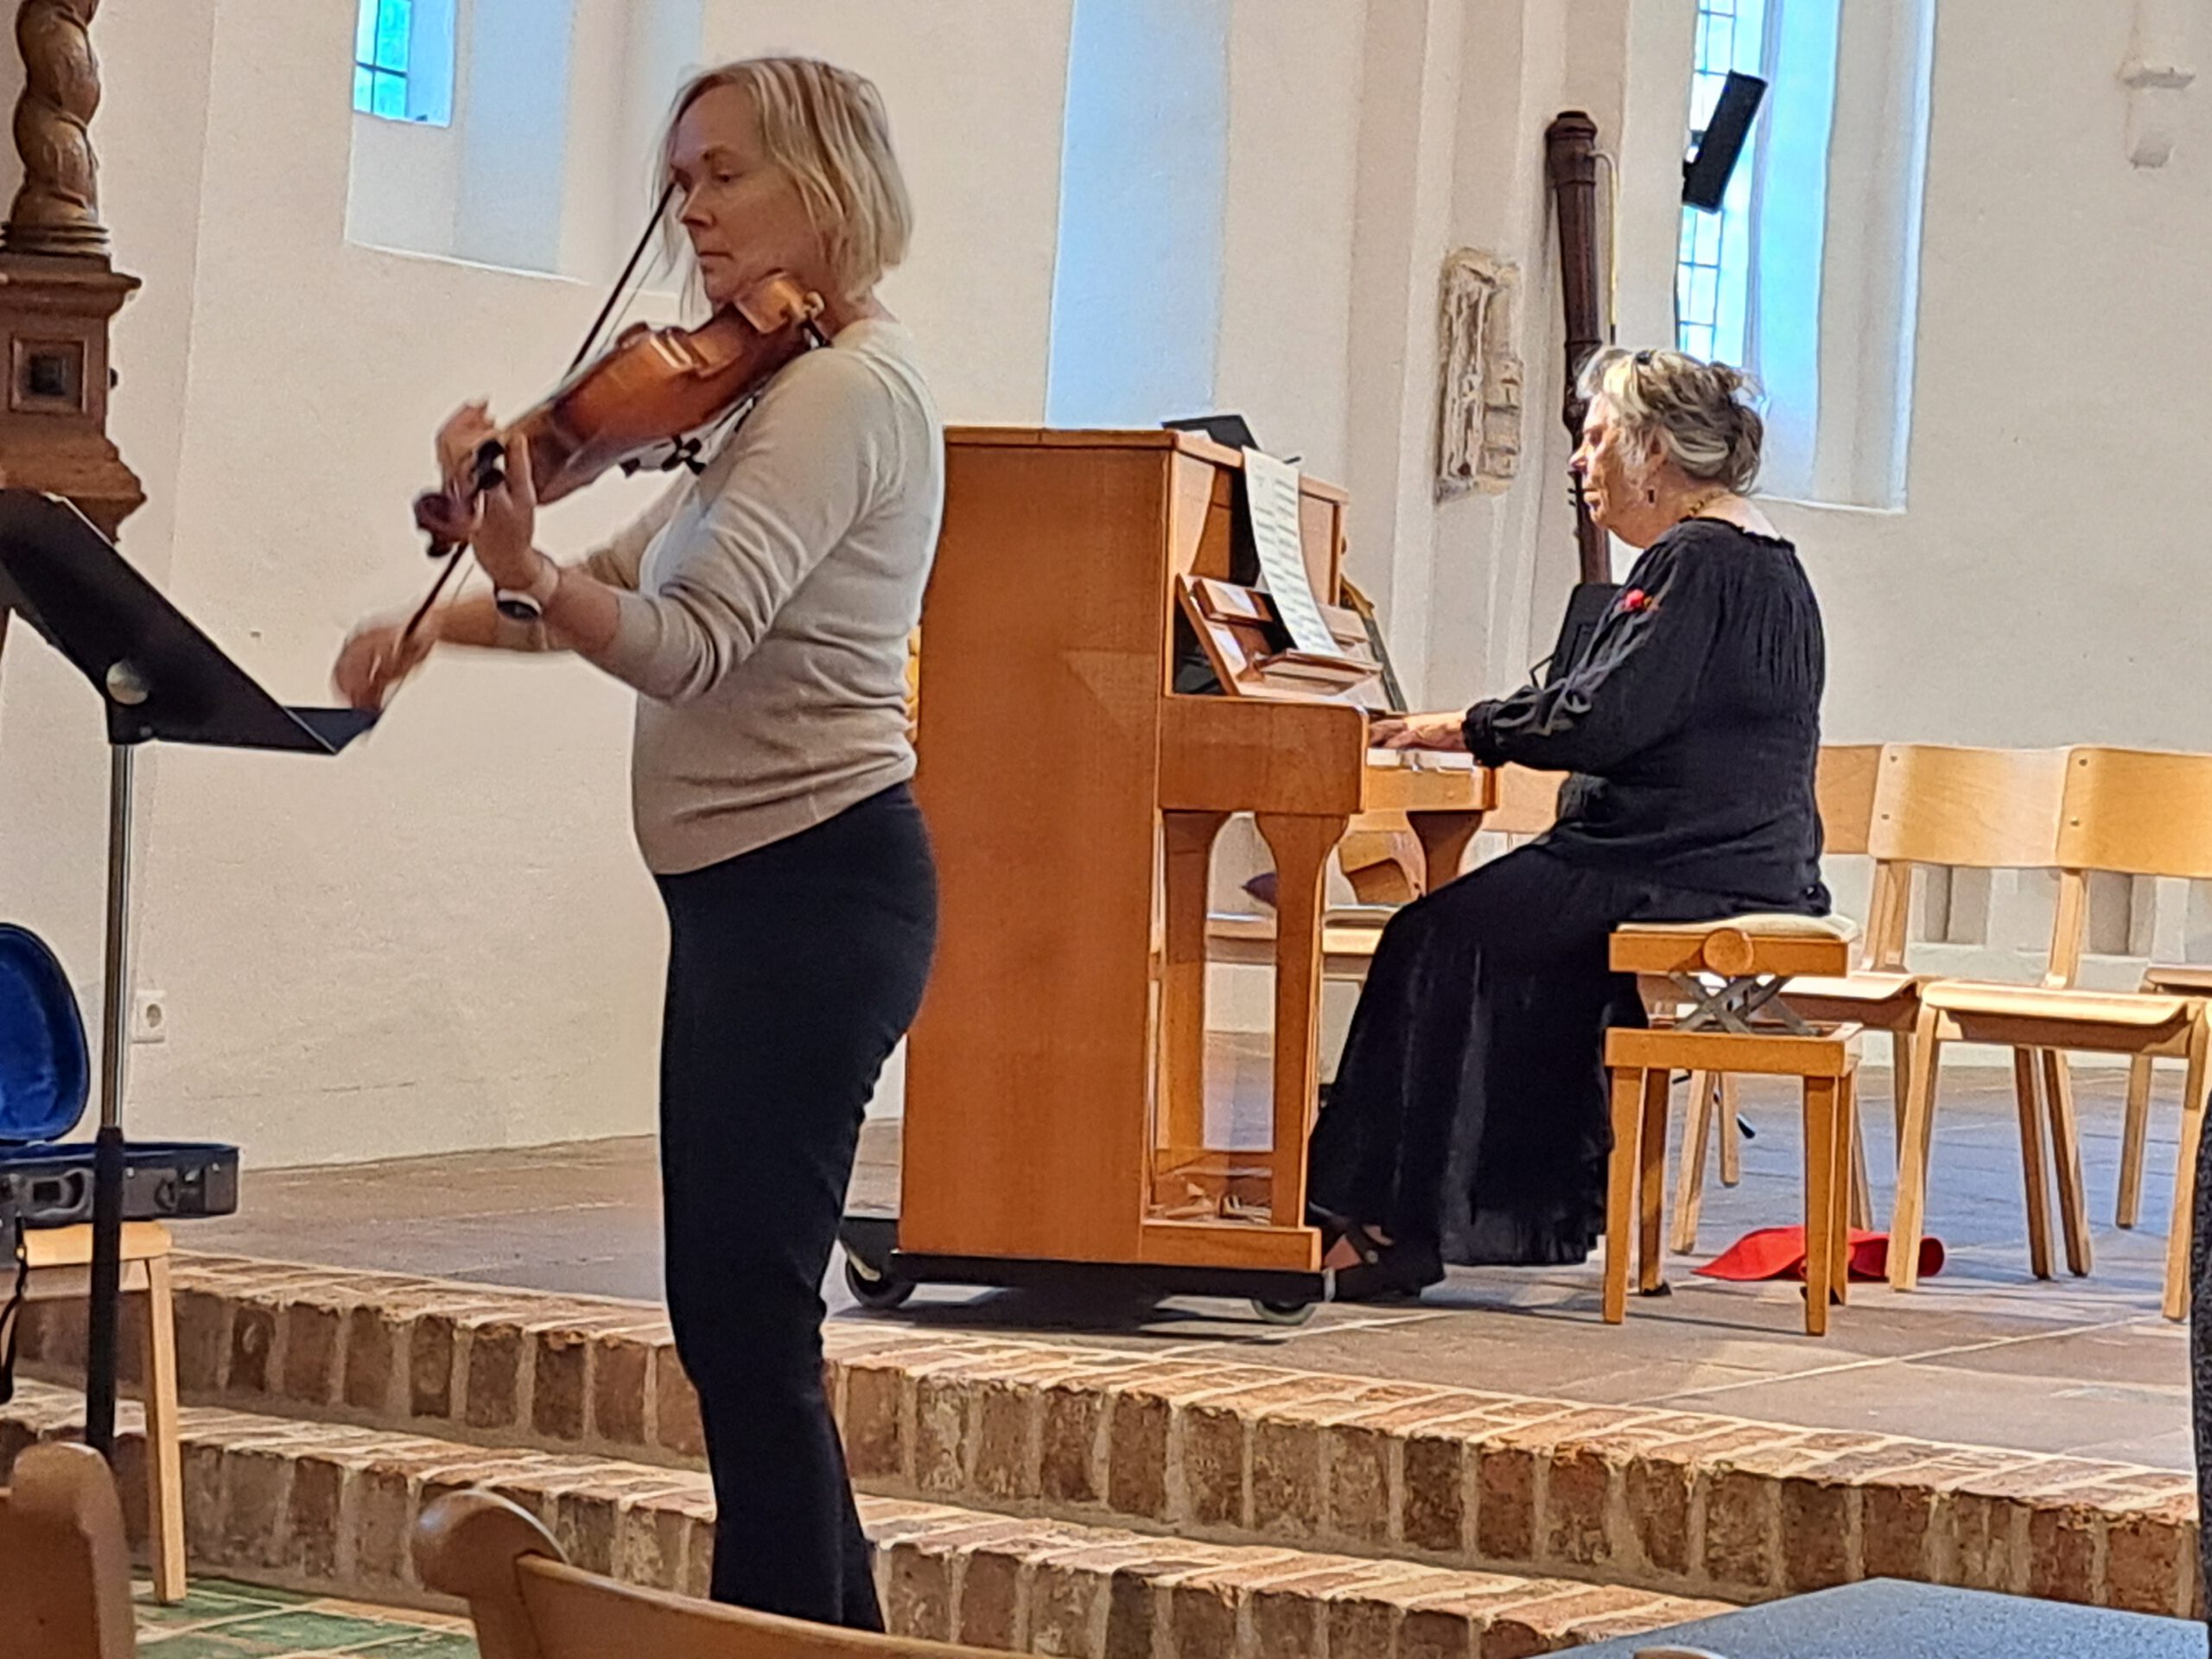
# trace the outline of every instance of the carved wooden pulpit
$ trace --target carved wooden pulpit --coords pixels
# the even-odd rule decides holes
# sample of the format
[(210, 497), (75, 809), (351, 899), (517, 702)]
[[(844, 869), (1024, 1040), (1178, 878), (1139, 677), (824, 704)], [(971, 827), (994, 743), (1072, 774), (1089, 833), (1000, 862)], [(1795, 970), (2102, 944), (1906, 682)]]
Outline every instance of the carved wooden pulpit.
[[(99, 66), (87, 32), (100, 0), (22, 0), (16, 11), (16, 36), (26, 77), (13, 117), (13, 136), (24, 175), (0, 234), (0, 337), (4, 337), (5, 397), (0, 404), (0, 487), (39, 489), (70, 499), (110, 538), (144, 499), (138, 480), (107, 437), (110, 321), (139, 283), (111, 266), (108, 234), (99, 216), (96, 158), (88, 128), (100, 99)], [(0, 610), (0, 645), (5, 642), (6, 613)]]

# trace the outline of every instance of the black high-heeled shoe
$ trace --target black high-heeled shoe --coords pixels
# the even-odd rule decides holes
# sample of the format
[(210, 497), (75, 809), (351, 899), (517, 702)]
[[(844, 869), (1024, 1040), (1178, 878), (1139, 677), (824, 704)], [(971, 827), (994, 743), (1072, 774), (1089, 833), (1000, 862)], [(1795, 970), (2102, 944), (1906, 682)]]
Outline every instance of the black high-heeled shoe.
[(1349, 1242), (1360, 1260), (1356, 1266), (1331, 1269), (1331, 1301), (1367, 1303), (1417, 1300), (1425, 1287), (1441, 1276), (1430, 1271), (1422, 1255), (1380, 1239), (1358, 1223), (1315, 1208), (1309, 1211), (1309, 1221), (1322, 1232), (1324, 1260), (1339, 1242)]

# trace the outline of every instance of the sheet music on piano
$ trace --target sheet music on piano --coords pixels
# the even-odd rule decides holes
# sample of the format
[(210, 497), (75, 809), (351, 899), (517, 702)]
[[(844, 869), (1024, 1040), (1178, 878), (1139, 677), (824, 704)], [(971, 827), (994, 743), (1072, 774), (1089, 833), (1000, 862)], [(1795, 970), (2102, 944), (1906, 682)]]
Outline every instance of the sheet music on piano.
[(1340, 659), (1344, 653), (1318, 605), (1305, 562), (1300, 536), (1299, 475), (1294, 467), (1252, 448), (1243, 449), (1245, 493), (1254, 538), (1261, 567), (1262, 588), (1270, 595), (1296, 651)]

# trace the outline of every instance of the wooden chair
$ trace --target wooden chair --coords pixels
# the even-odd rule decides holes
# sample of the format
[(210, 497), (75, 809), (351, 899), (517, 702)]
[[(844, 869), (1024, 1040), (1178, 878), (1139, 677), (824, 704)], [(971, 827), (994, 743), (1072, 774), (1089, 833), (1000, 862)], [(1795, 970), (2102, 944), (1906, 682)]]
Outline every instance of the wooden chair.
[(753, 1612), (621, 1583), (570, 1567), (545, 1529), (520, 1508), (486, 1491), (469, 1491), (441, 1497), (425, 1510), (417, 1523), (413, 1543), (418, 1572), (426, 1587), (467, 1601), (483, 1659), (607, 1659), (633, 1655), (636, 1659), (986, 1659), (982, 1649), (927, 1641), (866, 1634)]
[[(1921, 1052), (1902, 1136), (1896, 1218), (1892, 1224), (1891, 1278), (1897, 1289), (1913, 1288), (1923, 1219), (1935, 1083), (1943, 1042), (1989, 1041), (2012, 1047), (2023, 1102), (2024, 1147), (2038, 1071), (2050, 1116), (2070, 1263), (2077, 1274), (2088, 1270), (2088, 1244), (2070, 1090), (2060, 1057), (2069, 1050), (2186, 1061), (2187, 1076), (2165, 1281), (2164, 1313), (2171, 1320), (2184, 1317), (2189, 1287), (2188, 1249), (2196, 1160), (2205, 1107), (2209, 1033), (2205, 998), (2176, 993), (2102, 993), (2076, 988), (2090, 871), (2203, 880), (2212, 877), (2212, 756), (2082, 747), (2065, 756), (2063, 802), (2054, 849), (2060, 884), (2049, 972), (2043, 985), (2029, 987), (1945, 979), (1924, 985), (1916, 1047)], [(2031, 1210), (2041, 1171), (2031, 1158)]]
[(109, 1468), (99, 1454), (79, 1444), (54, 1442), (27, 1447), (15, 1461), (12, 1490), (0, 1490), (0, 1652), (26, 1659), (128, 1659), (137, 1652), (129, 1553), (121, 1508)]
[(1640, 1288), (1655, 1294), (1662, 1284), (1662, 1230), (1669, 1107), (1674, 1071), (1789, 1077), (1802, 1080), (1805, 1151), (1806, 1329), (1811, 1336), (1825, 1334), (1830, 1303), (1847, 1296), (1847, 1228), (1850, 1152), (1853, 1143), (1859, 1030), (1851, 1024), (1815, 1027), (1797, 1016), (1785, 993), (1798, 974), (1840, 974), (1848, 967), (1853, 928), (1841, 918), (1777, 915), (1738, 917), (1711, 924), (1630, 925), (1613, 932), (1609, 954), (1613, 969), (1668, 981), (1676, 990), (1656, 1009), (1649, 1029), (1618, 1027), (1607, 1033), (1604, 1056), (1611, 1075), (1612, 1148), (1610, 1158), (1604, 1317), (1611, 1324), (1625, 1318), (1630, 1219), (1637, 1220)]
[[(2120, 1229), (2133, 1229), (2139, 1218), (2140, 1194), (2155, 1060), (2150, 1055), (2136, 1055), (2130, 1063), (2115, 1219)], [(2146, 968), (2139, 988), (2144, 992), (2212, 997), (2212, 966), (2154, 963)]]
[[(1693, 1073), (1677, 1172), (1675, 1222), (1670, 1246), (1678, 1255), (1693, 1253), (1696, 1246), (1709, 1147), (1717, 1138), (1721, 1185), (1732, 1188), (1741, 1180), (1736, 1079), (1730, 1074)], [(1816, 793), (1826, 853), (1853, 856), (1867, 854), (1883, 745), (1823, 745), (1817, 758)], [(1900, 1027), (1885, 1021), (1887, 998), (1867, 991), (1894, 993), (1894, 988), (1858, 974), (1835, 980), (1796, 979), (1791, 982), (1790, 1003), (1808, 1019), (1833, 1022), (1854, 1021), (1865, 1027), (1891, 1032), (1897, 1115), (1901, 1119), (1910, 1017)], [(1879, 969), (1891, 953), (1902, 963), (1904, 915), (1897, 911), (1895, 952), (1887, 951), (1877, 925), (1888, 921), (1883, 908), (1896, 874), (1878, 864), (1870, 911), (1865, 969)], [(1872, 1212), (1862, 1140), (1853, 1132), (1852, 1220), (1858, 1225)], [(1815, 988), (1835, 988), (1859, 1005), (1839, 1009)]]
[[(142, 1293), (145, 1318), (143, 1388), (149, 1558), (155, 1597), (165, 1605), (182, 1600), (188, 1587), (174, 1312), (169, 1275), (170, 1234), (158, 1222), (125, 1223), (122, 1236), (123, 1291)], [(91, 1226), (30, 1229), (22, 1235), (29, 1268), (29, 1299), (33, 1301), (84, 1298), (88, 1293), (92, 1238)]]

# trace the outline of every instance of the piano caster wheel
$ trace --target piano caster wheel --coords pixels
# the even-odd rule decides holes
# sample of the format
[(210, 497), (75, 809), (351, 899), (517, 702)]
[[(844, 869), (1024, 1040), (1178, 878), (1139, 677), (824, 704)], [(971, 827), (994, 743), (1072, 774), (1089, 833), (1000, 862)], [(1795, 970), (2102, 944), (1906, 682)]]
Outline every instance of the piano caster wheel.
[(1300, 1326), (1310, 1321), (1317, 1305), (1311, 1302), (1273, 1302), (1255, 1299), (1249, 1303), (1255, 1314), (1264, 1322), (1282, 1326)]
[(887, 1311), (896, 1309), (907, 1301), (916, 1287), (910, 1281), (892, 1278), (847, 1252), (844, 1257), (844, 1280), (849, 1291), (861, 1306), (872, 1310)]

